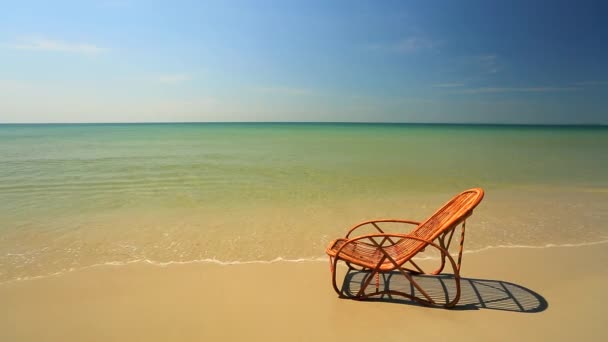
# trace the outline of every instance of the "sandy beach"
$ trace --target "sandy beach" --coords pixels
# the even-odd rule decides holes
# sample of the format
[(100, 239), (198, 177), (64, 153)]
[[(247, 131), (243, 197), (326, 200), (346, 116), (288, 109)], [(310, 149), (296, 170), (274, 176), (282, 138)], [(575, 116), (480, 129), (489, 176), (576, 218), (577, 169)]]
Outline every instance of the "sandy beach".
[[(138, 264), (122, 266), (100, 266), (51, 277), (0, 284), (0, 341), (139, 341), (262, 340), (276, 341), (287, 340), (367, 340), (400, 341), (404, 339), (427, 338), (463, 340), (546, 340), (563, 341), (575, 339), (600, 341), (608, 338), (605, 326), (608, 321), (607, 294), (604, 285), (608, 283), (608, 250), (606, 243), (588, 246), (536, 248), (499, 248), (465, 255), (463, 266), (463, 297), (456, 309), (448, 310), (401, 303), (340, 300), (331, 288), (327, 263), (320, 262), (281, 262), (266, 264), (221, 265), (204, 263), (161, 266)], [(470, 283), (475, 283), (478, 293), (471, 292)]]

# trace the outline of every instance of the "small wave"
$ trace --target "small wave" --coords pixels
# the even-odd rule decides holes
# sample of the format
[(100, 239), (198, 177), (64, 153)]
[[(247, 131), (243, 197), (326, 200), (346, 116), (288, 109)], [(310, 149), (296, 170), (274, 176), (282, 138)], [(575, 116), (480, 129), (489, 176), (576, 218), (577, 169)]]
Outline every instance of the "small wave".
[(159, 266), (164, 266), (184, 264), (203, 263), (209, 263), (221, 265), (235, 265), (258, 264), (271, 264), (284, 262), (287, 263), (292, 263), (315, 262), (326, 261), (328, 257), (319, 257), (303, 258), (291, 259), (280, 257), (269, 260), (265, 260), (225, 261), (214, 259), (200, 259), (188, 261), (176, 261), (160, 262), (152, 260), (146, 259), (139, 260), (139, 262), (143, 262), (154, 265)]
[(224, 261), (209, 258), (184, 261), (170, 261), (164, 262), (147, 259), (139, 259), (124, 261), (111, 261), (74, 268), (65, 269), (61, 271), (43, 275), (19, 277), (9, 280), (0, 283), (0, 286), (6, 284), (15, 282), (48, 278), (62, 275), (76, 271), (107, 266), (123, 266), (140, 263), (163, 267), (174, 265), (201, 264), (214, 264), (223, 266), (236, 265), (259, 264), (290, 263), (318, 262), (327, 261), (327, 257), (317, 257), (292, 259), (279, 257), (269, 260), (264, 260)]
[[(111, 261), (75, 268), (74, 267), (60, 271), (44, 275), (20, 277), (2, 282), (0, 282), (0, 285), (16, 282), (54, 277), (59, 276), (76, 271), (107, 266), (122, 266), (139, 263), (152, 265), (160, 267), (165, 267), (173, 265), (204, 264), (214, 264), (222, 266), (260, 264), (291, 263), (327, 262), (327, 256), (318, 256), (320, 257), (296, 258), (294, 259), (279, 257), (269, 260), (244, 260), (224, 261), (213, 258), (198, 259), (185, 261), (169, 261), (165, 262), (148, 259), (139, 259), (124, 261)], [(536, 249), (559, 248), (572, 248), (592, 246), (597, 245), (608, 244), (608, 240), (602, 240), (593, 242), (558, 244), (547, 244), (542, 246), (520, 245), (503, 245), (487, 246), (479, 249), (471, 250), (465, 250), (463, 254), (475, 254), (494, 249)], [(438, 259), (437, 255), (419, 258), (420, 259)]]
[(583, 247), (596, 245), (607, 244), (608, 240), (599, 240), (601, 241), (586, 242), (573, 244), (569, 243), (565, 244), (548, 244), (540, 246), (524, 245), (503, 245), (487, 246), (479, 249), (466, 251), (465, 249), (465, 254), (477, 253), (493, 249), (509, 249), (513, 248), (514, 249), (518, 248), (525, 249), (535, 249), (558, 248)]

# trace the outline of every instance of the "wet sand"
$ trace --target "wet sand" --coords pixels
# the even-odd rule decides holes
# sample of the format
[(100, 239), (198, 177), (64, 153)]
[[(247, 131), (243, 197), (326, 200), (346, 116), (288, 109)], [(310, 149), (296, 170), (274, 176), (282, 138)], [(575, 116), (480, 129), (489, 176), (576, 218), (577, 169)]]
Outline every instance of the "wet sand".
[[(564, 341), (573, 339), (602, 341), (608, 339), (608, 289), (608, 244), (576, 247), (492, 249), (464, 256), (462, 275), (465, 279), (460, 305), (451, 311), (403, 303), (353, 301), (338, 298), (331, 286), (327, 263), (317, 262), (223, 265), (205, 263), (159, 266), (140, 264), (121, 266), (100, 266), (51, 277), (0, 284), (0, 341), (165, 341), (238, 340), (297, 341), (356, 340), (399, 341), (422, 338), (465, 340), (545, 340)], [(471, 283), (478, 291), (472, 291)]]

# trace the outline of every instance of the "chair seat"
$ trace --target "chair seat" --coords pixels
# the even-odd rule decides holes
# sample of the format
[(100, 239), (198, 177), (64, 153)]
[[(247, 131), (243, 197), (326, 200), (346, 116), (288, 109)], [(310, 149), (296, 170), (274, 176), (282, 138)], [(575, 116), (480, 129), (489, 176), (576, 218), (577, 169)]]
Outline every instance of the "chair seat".
[[(381, 248), (368, 242), (360, 241), (355, 241), (348, 244), (340, 251), (340, 259), (359, 266), (372, 269), (376, 267), (382, 258), (387, 254), (399, 264), (415, 247), (421, 244), (414, 240), (404, 239), (400, 239), (390, 246), (385, 246)], [(339, 238), (330, 243), (326, 251), (329, 256), (335, 257), (340, 249), (349, 239)], [(386, 257), (379, 269), (381, 271), (389, 271), (395, 269), (395, 265)]]

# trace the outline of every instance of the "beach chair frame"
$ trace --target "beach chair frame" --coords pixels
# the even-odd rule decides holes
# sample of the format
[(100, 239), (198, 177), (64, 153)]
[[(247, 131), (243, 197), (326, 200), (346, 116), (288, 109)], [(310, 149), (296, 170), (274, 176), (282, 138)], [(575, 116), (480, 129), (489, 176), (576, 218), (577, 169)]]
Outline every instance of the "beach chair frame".
[[(384, 219), (361, 222), (350, 229), (344, 238), (332, 241), (326, 251), (329, 257), (333, 288), (339, 296), (354, 299), (363, 299), (374, 296), (399, 295), (425, 305), (434, 306), (452, 307), (457, 304), (461, 294), (460, 281), (460, 274), (466, 226), (466, 219), (472, 215), (474, 209), (484, 196), (483, 189), (475, 188), (461, 193), (447, 203), (424, 222), (396, 219)], [(440, 275), (446, 265), (446, 260), (450, 266), (454, 279), (456, 292), (453, 298), (449, 299), (446, 292), (445, 303), (438, 302), (414, 279), (414, 275)], [(363, 279), (361, 287), (356, 295), (349, 295), (338, 286), (336, 278), (336, 271), (339, 261), (343, 261), (347, 266), (349, 271), (354, 270), (368, 271), (367, 276)], [(411, 285), (413, 291), (407, 293), (390, 289), (385, 285), (381, 290), (379, 279), (380, 274), (395, 273), (395, 271), (404, 276)], [(424, 253), (428, 247), (438, 250), (440, 263), (438, 268), (430, 272), (426, 271), (412, 259), (419, 254)], [(380, 223), (400, 223), (414, 225), (417, 227), (408, 234), (387, 233), (380, 228)], [(461, 226), (457, 259), (455, 260), (449, 250), (453, 237), (458, 226)], [(378, 233), (350, 237), (352, 233), (361, 228), (372, 226)], [(376, 279), (374, 291), (366, 292), (374, 278)]]

